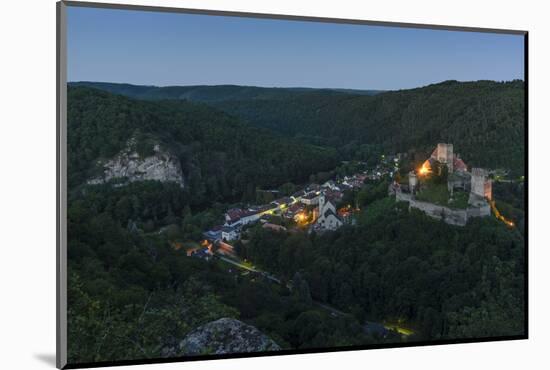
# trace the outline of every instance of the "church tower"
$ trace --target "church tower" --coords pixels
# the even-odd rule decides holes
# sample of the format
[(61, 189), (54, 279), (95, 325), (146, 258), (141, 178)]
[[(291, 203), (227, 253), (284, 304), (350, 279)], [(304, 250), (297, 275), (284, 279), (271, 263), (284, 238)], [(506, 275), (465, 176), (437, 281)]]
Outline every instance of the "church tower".
[(323, 193), (321, 193), (319, 197), (319, 215), (321, 215), (326, 201), (325, 194)]

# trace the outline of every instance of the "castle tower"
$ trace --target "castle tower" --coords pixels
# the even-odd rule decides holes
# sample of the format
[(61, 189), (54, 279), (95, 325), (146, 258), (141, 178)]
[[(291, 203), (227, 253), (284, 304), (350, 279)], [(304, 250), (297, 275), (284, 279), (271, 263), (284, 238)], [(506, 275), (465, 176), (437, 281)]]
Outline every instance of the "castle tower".
[(490, 179), (486, 179), (484, 185), (484, 190), (485, 198), (492, 200), (492, 180)]
[(453, 165), (454, 157), (453, 148), (453, 144), (438, 143), (436, 151), (436, 160), (440, 162), (441, 163), (446, 164), (448, 168), (448, 172), (451, 173), (453, 172)]
[(321, 193), (319, 197), (319, 215), (321, 215), (325, 204), (326, 198), (324, 193)]
[(487, 179), (487, 173), (484, 169), (480, 168), (472, 168), (471, 185), (471, 193), (484, 198), (486, 197), (490, 199), (492, 198), (492, 185), (489, 179)]

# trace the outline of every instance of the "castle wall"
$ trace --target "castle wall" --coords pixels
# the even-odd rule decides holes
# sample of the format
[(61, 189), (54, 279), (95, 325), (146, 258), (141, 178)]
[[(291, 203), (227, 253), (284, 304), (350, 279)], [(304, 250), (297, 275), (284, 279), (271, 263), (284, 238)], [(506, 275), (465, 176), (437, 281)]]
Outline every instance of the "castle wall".
[(429, 216), (438, 219), (443, 219), (446, 223), (454, 225), (462, 226), (466, 225), (468, 218), (467, 210), (463, 209), (457, 210), (451, 209), (447, 207), (441, 206), (431, 203), (414, 200), (409, 201), (409, 206), (421, 210)]
[(479, 207), (471, 207), (466, 209), (468, 218), (475, 217), (483, 217), (490, 216), (491, 214), (491, 209), (489, 204)]
[[(491, 210), (489, 204), (486, 204), (480, 207), (470, 207), (466, 209), (453, 209), (431, 203), (414, 200), (409, 198), (409, 208), (415, 208), (421, 210), (429, 216), (438, 219), (442, 219), (448, 224), (460, 226), (465, 226), (468, 220), (473, 217), (485, 217), (491, 215)], [(399, 197), (396, 193), (396, 199)]]
[(396, 201), (404, 201), (408, 202), (411, 201), (411, 194), (409, 193), (404, 193), (400, 191), (398, 191), (395, 193), (396, 199)]

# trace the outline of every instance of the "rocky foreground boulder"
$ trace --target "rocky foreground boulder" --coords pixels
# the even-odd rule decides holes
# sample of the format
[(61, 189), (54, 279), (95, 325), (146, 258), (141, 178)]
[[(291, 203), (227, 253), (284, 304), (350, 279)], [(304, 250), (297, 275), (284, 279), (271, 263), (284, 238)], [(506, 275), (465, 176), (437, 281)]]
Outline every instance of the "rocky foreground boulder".
[(187, 335), (179, 344), (174, 354), (176, 356), (201, 355), (208, 354), (220, 354), (274, 351), (282, 349), (273, 340), (254, 327), (232, 318), (222, 318), (218, 320), (213, 321), (199, 327)]

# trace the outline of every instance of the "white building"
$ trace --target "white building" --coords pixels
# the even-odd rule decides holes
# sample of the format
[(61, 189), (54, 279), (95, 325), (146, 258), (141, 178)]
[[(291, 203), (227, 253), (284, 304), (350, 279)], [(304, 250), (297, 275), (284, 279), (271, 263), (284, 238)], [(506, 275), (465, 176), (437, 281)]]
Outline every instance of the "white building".
[(340, 191), (341, 190), (336, 183), (332, 180), (329, 180), (323, 184), (322, 187), (324, 188), (328, 188), (332, 190)]
[(314, 192), (310, 192), (302, 197), (300, 200), (303, 204), (308, 205), (315, 205), (319, 203), (319, 195), (316, 195), (318, 194)]
[(263, 213), (262, 212), (248, 211), (241, 217), (241, 223), (243, 226), (255, 221), (259, 220), (261, 216)]
[(262, 207), (251, 209), (253, 208), (246, 209), (234, 208), (227, 211), (225, 215), (225, 226), (233, 227), (237, 227), (246, 225), (250, 223), (258, 221), (262, 215), (272, 212), (279, 207), (276, 205), (267, 205)]
[(239, 229), (236, 227), (225, 226), (222, 228), (222, 232), (221, 234), (222, 240), (229, 241), (235, 240), (239, 238)]
[(335, 230), (344, 224), (338, 215), (336, 209), (335, 205), (329, 200), (328, 201), (323, 193), (319, 197), (319, 216), (316, 222), (322, 229), (329, 230)]

